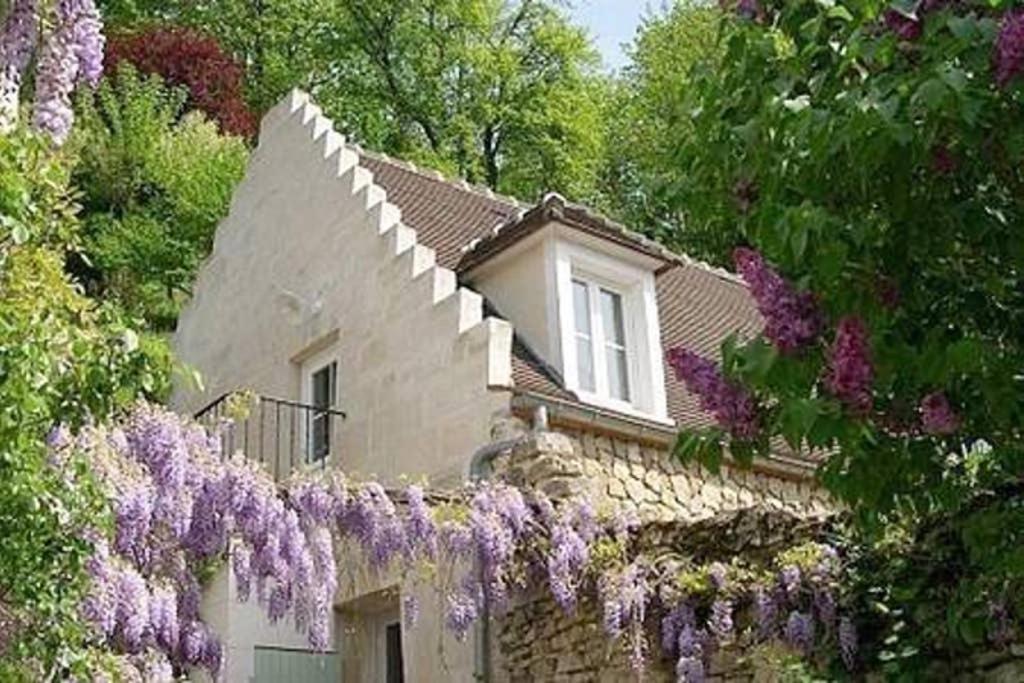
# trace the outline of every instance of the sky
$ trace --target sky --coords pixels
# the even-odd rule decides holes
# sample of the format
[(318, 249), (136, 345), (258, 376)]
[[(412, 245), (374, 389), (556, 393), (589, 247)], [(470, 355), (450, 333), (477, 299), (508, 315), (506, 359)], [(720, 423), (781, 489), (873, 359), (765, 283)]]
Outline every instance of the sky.
[(627, 43), (632, 39), (648, 4), (647, 0), (576, 0), (573, 14), (577, 21), (587, 28), (593, 37), (601, 53), (606, 68), (615, 69), (622, 67), (627, 61), (622, 49), (622, 44)]

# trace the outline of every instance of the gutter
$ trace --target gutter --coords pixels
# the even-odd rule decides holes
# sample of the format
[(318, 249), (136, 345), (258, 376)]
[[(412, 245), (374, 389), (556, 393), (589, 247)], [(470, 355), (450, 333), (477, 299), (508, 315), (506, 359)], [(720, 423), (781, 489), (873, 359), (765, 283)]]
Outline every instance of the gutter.
[[(475, 649), (474, 680), (483, 683), (493, 683), (493, 660), (491, 648), (491, 612), (488, 598), (484, 591), (482, 613), (477, 621)], [(510, 450), (527, 439), (525, 434), (514, 438), (487, 444), (475, 451), (470, 460), (469, 477), (471, 482), (479, 482), (487, 480), (494, 474), (493, 465), (495, 459), (501, 454)], [(548, 420), (547, 407), (540, 405), (533, 410), (531, 420), (532, 432), (536, 433), (548, 430)]]

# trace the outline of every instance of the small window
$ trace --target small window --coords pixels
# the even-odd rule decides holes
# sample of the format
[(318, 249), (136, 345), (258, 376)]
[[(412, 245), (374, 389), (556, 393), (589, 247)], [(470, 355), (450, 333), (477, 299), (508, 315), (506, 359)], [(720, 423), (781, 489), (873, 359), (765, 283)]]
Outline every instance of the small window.
[(385, 677), (386, 683), (404, 683), (404, 674), (401, 633), (401, 627), (399, 623), (391, 623), (386, 626), (385, 633)]
[(575, 326), (576, 357), (577, 361), (576, 374), (578, 390), (628, 403), (631, 398), (630, 363), (623, 298), (620, 293), (581, 278), (573, 278), (573, 314)]
[(334, 415), (332, 411), (334, 407), (336, 398), (337, 363), (333, 362), (315, 371), (311, 376), (310, 443), (310, 460), (316, 462), (326, 459), (330, 454), (332, 431)]

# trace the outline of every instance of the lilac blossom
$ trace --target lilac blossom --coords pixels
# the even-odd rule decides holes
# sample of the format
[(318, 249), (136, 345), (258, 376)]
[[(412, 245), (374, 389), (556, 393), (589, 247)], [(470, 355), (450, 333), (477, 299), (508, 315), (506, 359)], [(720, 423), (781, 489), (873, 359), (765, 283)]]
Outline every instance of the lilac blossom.
[(679, 380), (684, 382), (689, 390), (699, 397), (702, 409), (712, 414), (718, 423), (737, 439), (751, 439), (756, 437), (760, 430), (759, 419), (755, 402), (748, 392), (737, 384), (726, 379), (717, 365), (685, 349), (678, 348), (669, 350), (668, 360)]
[(825, 384), (828, 391), (856, 414), (864, 414), (871, 408), (872, 400), (873, 367), (871, 362), (867, 327), (859, 317), (848, 316), (839, 321), (835, 340), (830, 350)]
[(995, 72), (995, 79), (998, 87), (1006, 87), (1024, 68), (1024, 8), (1017, 7), (1005, 12), (1000, 23), (1000, 28), (995, 44), (993, 60)]
[(761, 254), (749, 248), (737, 248), (733, 255), (735, 266), (747, 284), (765, 322), (765, 335), (782, 353), (793, 353), (813, 343), (820, 335), (822, 328), (822, 317), (814, 295), (809, 292), (799, 292), (776, 271), (767, 264)]
[(953, 434), (960, 428), (960, 418), (952, 408), (945, 394), (941, 392), (934, 392), (925, 396), (920, 402), (921, 426), (926, 434), (943, 436)]
[(894, 9), (888, 9), (882, 17), (886, 27), (901, 40), (906, 41), (913, 41), (920, 37), (922, 30), (922, 21), (918, 16), (908, 15), (901, 11)]

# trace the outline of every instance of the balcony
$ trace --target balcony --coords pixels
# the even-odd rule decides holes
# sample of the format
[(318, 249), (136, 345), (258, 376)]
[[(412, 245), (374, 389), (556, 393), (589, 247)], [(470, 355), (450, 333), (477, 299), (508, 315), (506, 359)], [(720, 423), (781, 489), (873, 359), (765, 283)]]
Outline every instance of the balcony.
[(258, 395), (251, 392), (238, 392), (223, 395), (196, 413), (195, 420), (220, 437), (222, 456), (227, 457), (241, 451), (249, 458), (263, 464), (276, 480), (284, 479), (297, 468), (326, 467), (331, 455), (336, 455), (340, 423), (346, 418), (343, 412), (326, 406), (310, 405), (288, 400)]

